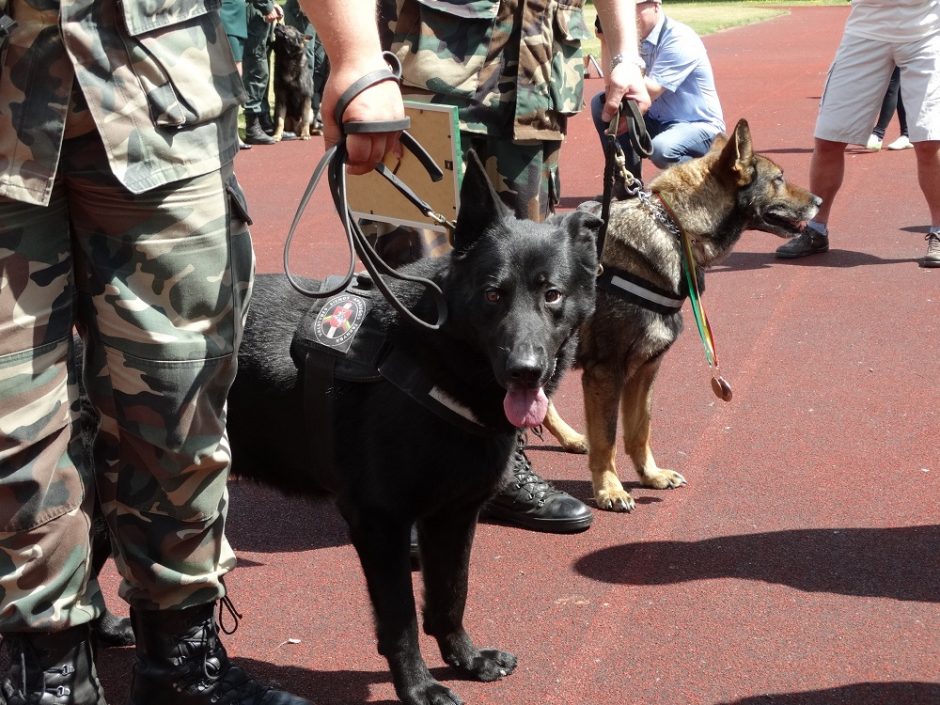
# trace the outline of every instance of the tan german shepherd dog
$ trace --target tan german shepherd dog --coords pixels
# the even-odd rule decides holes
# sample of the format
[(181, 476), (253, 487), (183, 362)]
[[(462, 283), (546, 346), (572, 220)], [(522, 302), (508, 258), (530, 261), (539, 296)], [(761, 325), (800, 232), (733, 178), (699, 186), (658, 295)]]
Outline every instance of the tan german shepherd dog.
[[(614, 461), (619, 407), (625, 448), (644, 486), (660, 489), (679, 487), (687, 482), (680, 473), (656, 466), (650, 444), (652, 386), (664, 355), (682, 331), (681, 302), (686, 297), (679, 230), (688, 234), (697, 266), (706, 267), (726, 256), (746, 229), (756, 229), (787, 238), (797, 235), (802, 222), (813, 217), (822, 201), (810, 192), (787, 182), (779, 165), (753, 151), (749, 126), (741, 119), (730, 138), (718, 137), (707, 155), (666, 169), (648, 185), (652, 196), (613, 202), (601, 264), (623, 287), (639, 294), (623, 298), (622, 292), (599, 286), (595, 313), (581, 328), (576, 360), (582, 371), (587, 438), (569, 427), (551, 404), (544, 424), (568, 452), (588, 453), (595, 500), (599, 508), (629, 513), (636, 505), (618, 478)], [(598, 215), (601, 205), (593, 201), (580, 206)], [(659, 193), (671, 208), (673, 218), (656, 202)]]

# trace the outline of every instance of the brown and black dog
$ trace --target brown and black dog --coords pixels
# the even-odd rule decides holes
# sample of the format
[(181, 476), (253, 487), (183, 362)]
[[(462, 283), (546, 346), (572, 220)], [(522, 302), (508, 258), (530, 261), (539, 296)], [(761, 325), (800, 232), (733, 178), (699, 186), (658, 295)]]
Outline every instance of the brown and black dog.
[[(756, 229), (787, 238), (798, 234), (801, 222), (814, 216), (822, 200), (806, 190), (785, 181), (782, 169), (768, 158), (754, 152), (748, 124), (741, 119), (730, 138), (719, 137), (707, 155), (667, 169), (649, 184), (652, 197), (631, 199), (613, 203), (602, 261), (606, 269), (622, 273), (616, 277), (626, 290), (636, 291), (636, 282), (648, 282), (646, 289), (667, 306), (656, 311), (635, 296), (624, 298), (621, 291), (599, 288), (595, 313), (581, 329), (576, 362), (582, 368), (587, 438), (572, 429), (550, 404), (545, 425), (569, 452), (588, 453), (595, 500), (600, 509), (631, 512), (636, 503), (617, 478), (615, 446), (619, 411), (625, 448), (644, 486), (662, 489), (678, 487), (687, 481), (680, 473), (656, 466), (650, 444), (651, 399), (653, 383), (664, 356), (682, 330), (681, 302), (685, 296), (679, 227), (689, 236), (697, 266), (708, 267), (729, 253), (745, 229)], [(657, 204), (656, 194), (663, 195), (678, 223)], [(602, 206), (592, 201), (581, 207), (598, 214)]]
[(312, 102), (314, 93), (314, 67), (310, 64), (306, 46), (310, 38), (302, 32), (288, 25), (279, 22), (274, 29), (274, 40), (273, 44), (274, 64), (273, 80), (275, 99), (275, 131), (272, 137), (277, 141), (283, 140), (285, 131), (294, 133), (298, 139), (306, 140), (311, 137), (315, 118)]

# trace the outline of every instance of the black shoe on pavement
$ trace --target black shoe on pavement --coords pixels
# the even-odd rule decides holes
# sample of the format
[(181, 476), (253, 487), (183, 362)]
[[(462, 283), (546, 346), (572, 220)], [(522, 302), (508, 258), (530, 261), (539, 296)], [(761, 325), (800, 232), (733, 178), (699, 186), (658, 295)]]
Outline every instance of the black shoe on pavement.
[(512, 479), (481, 511), (481, 518), (532, 530), (553, 533), (571, 533), (585, 530), (592, 524), (593, 516), (588, 506), (576, 498), (558, 489), (535, 473), (524, 451), (524, 438), (520, 436), (518, 447), (510, 461), (512, 465)]
[(0, 662), (5, 664), (0, 675), (0, 701), (10, 705), (107, 705), (95, 668), (88, 623), (58, 632), (40, 633), (5, 633), (0, 644)]
[(828, 235), (819, 232), (815, 229), (805, 225), (801, 233), (776, 250), (776, 256), (779, 258), (797, 258), (819, 253), (823, 253), (827, 252), (829, 248), (828, 241)]
[(259, 120), (259, 114), (245, 112), (245, 137), (244, 142), (250, 145), (270, 145), (275, 144), (275, 140), (264, 131)]

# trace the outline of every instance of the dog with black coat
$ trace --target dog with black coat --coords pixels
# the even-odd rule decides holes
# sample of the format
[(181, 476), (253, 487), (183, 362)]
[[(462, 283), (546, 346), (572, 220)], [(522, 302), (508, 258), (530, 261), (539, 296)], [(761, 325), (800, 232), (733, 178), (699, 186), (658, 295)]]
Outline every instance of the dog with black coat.
[(274, 63), (273, 80), (275, 99), (275, 130), (272, 136), (275, 141), (282, 141), (285, 131), (294, 133), (297, 138), (304, 140), (310, 139), (315, 118), (312, 103), (315, 89), (314, 84), (314, 67), (310, 65), (306, 47), (310, 38), (296, 28), (282, 23), (275, 24), (273, 45)]
[[(290, 348), (311, 300), (295, 290), (283, 275), (258, 276), (239, 356), (239, 370), (229, 397), (228, 424), (235, 473), (298, 495), (334, 494), (360, 559), (374, 610), (379, 652), (387, 658), (398, 697), (407, 705), (452, 704), (462, 702), (451, 690), (434, 679), (420, 653), (409, 556), (410, 527), (417, 525), (425, 590), (423, 630), (437, 640), (443, 659), (463, 676), (490, 682), (514, 672), (516, 657), (501, 650), (476, 648), (463, 624), (471, 546), (480, 508), (501, 487), (520, 428), (542, 423), (550, 396), (574, 357), (577, 330), (594, 308), (598, 217), (578, 211), (540, 223), (515, 219), (492, 188), (477, 157), (469, 154), (452, 254), (409, 264), (401, 271), (437, 282), (444, 294), (449, 315), (438, 331), (423, 329), (407, 321), (381, 297), (374, 295), (363, 325), (385, 341), (376, 366), (382, 371), (390, 359), (410, 361), (412, 370), (428, 377), (432, 389), (424, 399), (377, 373), (364, 381), (346, 381), (338, 373), (328, 386), (328, 419), (312, 414), (306, 392), (310, 367), (298, 366)], [(435, 305), (426, 290), (409, 282), (389, 282), (408, 308), (426, 320), (434, 319)], [(324, 443), (333, 448), (333, 468), (325, 467), (316, 455)], [(351, 342), (350, 355), (359, 353), (361, 333)], [(444, 410), (435, 410), (426, 397), (434, 397)], [(445, 418), (456, 413), (462, 423)]]

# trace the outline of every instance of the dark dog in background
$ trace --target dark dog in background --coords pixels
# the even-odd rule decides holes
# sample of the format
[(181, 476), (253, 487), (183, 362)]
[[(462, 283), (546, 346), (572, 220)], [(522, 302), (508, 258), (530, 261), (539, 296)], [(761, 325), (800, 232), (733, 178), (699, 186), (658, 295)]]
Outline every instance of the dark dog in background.
[[(401, 271), (434, 280), (444, 292), (449, 317), (437, 332), (409, 324), (376, 291), (362, 331), (353, 341), (350, 354), (360, 354), (360, 341), (376, 335), (385, 340), (373, 374), (363, 381), (348, 381), (337, 372), (329, 382), (326, 414), (310, 413), (309, 366), (298, 366), (291, 354), (292, 340), (312, 302), (294, 290), (283, 275), (260, 276), (256, 282), (227, 411), (234, 473), (297, 495), (334, 494), (362, 564), (374, 610), (379, 652), (388, 659), (398, 697), (409, 705), (462, 702), (433, 677), (420, 654), (409, 554), (410, 527), (417, 525), (425, 592), (423, 629), (436, 639), (444, 660), (464, 676), (490, 682), (514, 672), (516, 657), (500, 650), (476, 648), (463, 626), (471, 546), (480, 508), (497, 490), (504, 479), (519, 427), (540, 424), (547, 408), (547, 400), (574, 357), (577, 330), (594, 308), (598, 218), (580, 211), (540, 224), (513, 218), (492, 188), (476, 156), (470, 155), (461, 193), (461, 206), (451, 255), (409, 264)], [(389, 283), (411, 310), (430, 321), (437, 309), (427, 291), (414, 284), (393, 281)], [(401, 361), (432, 384), (419, 393), (407, 392), (385, 374), (387, 366)], [(333, 447), (332, 469), (317, 461), (324, 443)], [(462, 423), (453, 422), (442, 409), (459, 416)], [(324, 312), (341, 311), (330, 301)], [(318, 329), (327, 319), (316, 318)]]
[[(646, 282), (679, 303), (672, 311), (656, 311), (609, 291), (599, 290), (595, 314), (581, 330), (576, 363), (582, 370), (587, 439), (567, 425), (550, 404), (545, 426), (569, 452), (588, 452), (595, 501), (602, 510), (632, 511), (636, 503), (618, 479), (615, 465), (617, 424), (620, 415), (624, 445), (644, 486), (663, 489), (685, 485), (685, 478), (673, 470), (657, 468), (650, 445), (651, 399), (653, 383), (664, 356), (682, 330), (683, 271), (681, 246), (677, 231), (681, 228), (689, 236), (696, 264), (704, 268), (726, 257), (746, 229), (756, 229), (787, 238), (799, 234), (801, 223), (815, 215), (821, 200), (805, 189), (787, 182), (779, 165), (754, 151), (748, 123), (741, 119), (729, 139), (718, 138), (708, 155), (666, 169), (648, 185), (654, 199), (633, 198), (613, 204), (602, 261), (603, 267)], [(655, 203), (655, 194), (661, 194), (672, 210), (671, 216)], [(588, 203), (582, 207), (599, 214), (600, 203)]]
[(274, 64), (273, 79), (275, 99), (275, 131), (272, 137), (277, 141), (283, 139), (285, 131), (294, 133), (298, 139), (306, 140), (311, 137), (315, 118), (312, 102), (314, 94), (314, 72), (307, 51), (307, 42), (311, 39), (295, 28), (279, 22), (274, 28), (274, 40), (273, 44)]

